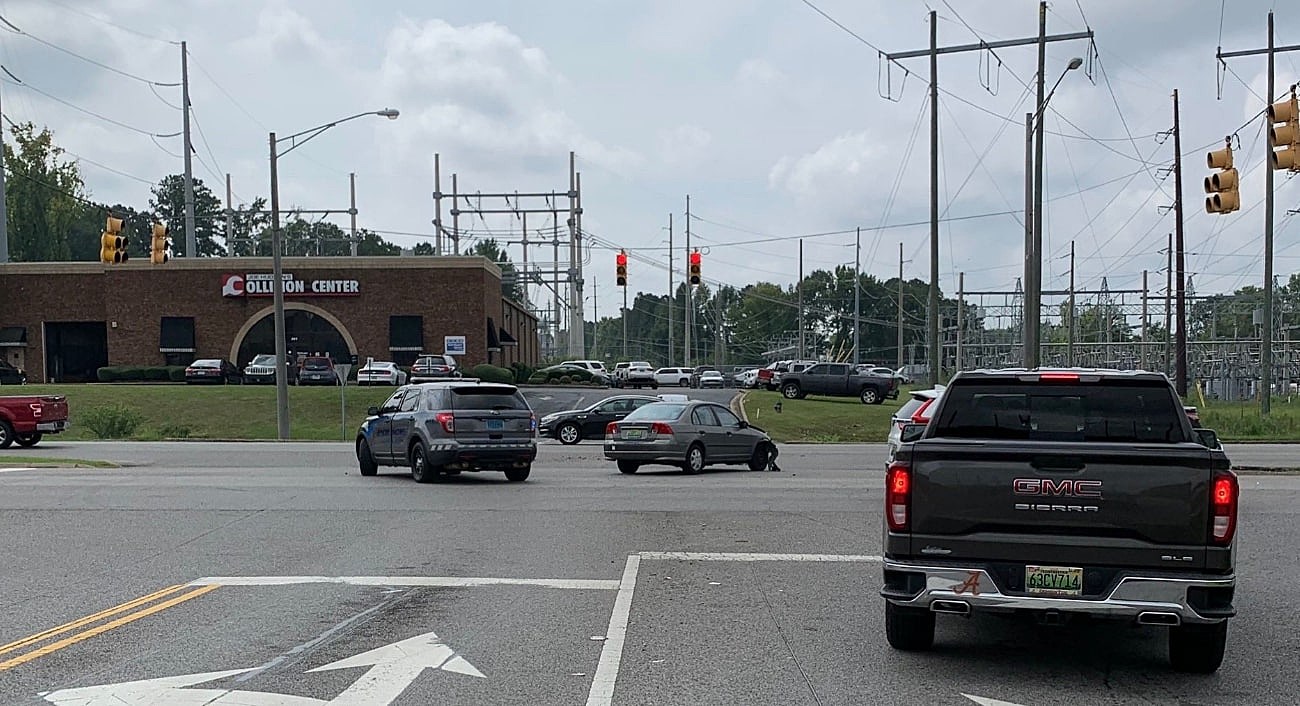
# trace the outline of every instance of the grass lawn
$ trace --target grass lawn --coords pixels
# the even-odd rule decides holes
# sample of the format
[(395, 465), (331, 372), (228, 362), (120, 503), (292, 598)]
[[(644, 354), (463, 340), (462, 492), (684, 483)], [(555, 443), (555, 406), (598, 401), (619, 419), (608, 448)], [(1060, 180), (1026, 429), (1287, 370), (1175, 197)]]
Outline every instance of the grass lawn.
[[(779, 393), (760, 390), (746, 390), (743, 404), (745, 412), (750, 422), (766, 431), (778, 442), (836, 443), (849, 442), (883, 443), (887, 438), (891, 416), (908, 397), (907, 391), (901, 392), (899, 400), (886, 400), (880, 405), (864, 405), (856, 398), (840, 398), (813, 396), (800, 400), (785, 400)], [(778, 414), (773, 407), (779, 400), (783, 410)]]
[(22, 456), (12, 456), (5, 453), (0, 459), (7, 468), (25, 467), (36, 468), (46, 467), (63, 468), (115, 468), (119, 466), (109, 461), (62, 458)]
[(1207, 400), (1202, 405), (1193, 394), (1187, 402), (1198, 407), (1203, 426), (1215, 430), (1224, 441), (1300, 441), (1300, 398), (1275, 397), (1272, 402), (1270, 415), (1267, 419), (1260, 417), (1258, 401), (1234, 402)]
[[(274, 385), (244, 385), (224, 386), (165, 384), (117, 384), (28, 385), (17, 388), (0, 388), (0, 395), (61, 394), (68, 398), (71, 428), (56, 438), (68, 440), (88, 440), (97, 438), (85, 422), (94, 409), (119, 404), (136, 412), (140, 418), (139, 426), (125, 438), (140, 440), (155, 440), (171, 438), (228, 439), (276, 439), (276, 391)], [(294, 440), (351, 440), (368, 407), (381, 404), (392, 392), (394, 388), (348, 386), (346, 390), (346, 421), (340, 426), (340, 387), (289, 387), (291, 435)]]

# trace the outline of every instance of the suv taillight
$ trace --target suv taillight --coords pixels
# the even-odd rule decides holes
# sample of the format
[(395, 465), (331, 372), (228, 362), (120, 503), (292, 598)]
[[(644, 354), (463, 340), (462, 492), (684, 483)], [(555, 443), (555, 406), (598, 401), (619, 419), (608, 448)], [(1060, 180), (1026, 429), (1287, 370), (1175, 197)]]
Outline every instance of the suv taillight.
[(917, 424), (927, 424), (930, 418), (925, 414), (934, 401), (934, 397), (926, 400), (916, 411), (911, 418), (911, 422)]
[(908, 531), (910, 527), (910, 508), (911, 486), (910, 468), (907, 464), (895, 463), (889, 466), (886, 479), (886, 513), (889, 529), (893, 531)]
[(436, 421), (440, 424), (445, 432), (450, 433), (454, 433), (454, 426), (455, 418), (453, 413), (449, 412), (440, 412), (435, 415)]
[(1211, 544), (1226, 546), (1232, 542), (1235, 532), (1237, 521), (1239, 488), (1236, 476), (1227, 472), (1223, 472), (1215, 474), (1211, 489)]

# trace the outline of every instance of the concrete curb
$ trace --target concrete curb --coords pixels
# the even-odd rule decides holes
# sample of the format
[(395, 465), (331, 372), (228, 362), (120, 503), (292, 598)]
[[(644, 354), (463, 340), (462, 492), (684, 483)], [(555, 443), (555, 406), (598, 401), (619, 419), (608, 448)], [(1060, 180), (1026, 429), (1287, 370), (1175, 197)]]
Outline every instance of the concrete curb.
[(729, 405), (731, 411), (748, 424), (749, 421), (744, 408), (744, 401), (748, 391), (741, 391), (733, 397)]

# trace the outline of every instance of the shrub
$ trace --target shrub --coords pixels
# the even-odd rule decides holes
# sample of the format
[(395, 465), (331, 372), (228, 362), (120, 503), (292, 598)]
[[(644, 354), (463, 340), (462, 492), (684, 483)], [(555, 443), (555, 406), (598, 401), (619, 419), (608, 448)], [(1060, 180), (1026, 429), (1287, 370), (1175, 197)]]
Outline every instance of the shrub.
[(471, 376), (487, 382), (511, 384), (515, 382), (515, 376), (514, 372), (508, 369), (488, 364), (481, 364), (474, 367), (471, 371)]
[(516, 362), (511, 364), (511, 368), (514, 373), (516, 381), (520, 383), (527, 382), (531, 382), (535, 374), (535, 369), (521, 362)]
[(169, 380), (170, 372), (168, 368), (163, 366), (151, 366), (143, 369), (143, 378), (148, 381), (161, 382), (165, 382)]
[(97, 379), (101, 382), (113, 382), (118, 379), (117, 372), (118, 369), (114, 367), (106, 367), (108, 366), (98, 368), (96, 373)]
[(169, 375), (169, 380), (172, 382), (185, 382), (185, 366), (173, 366), (168, 369)]
[(192, 428), (183, 424), (169, 422), (161, 425), (158, 429), (159, 436), (164, 439), (182, 439), (189, 438), (193, 432)]
[(143, 419), (141, 414), (133, 408), (119, 404), (114, 404), (91, 408), (81, 415), (80, 422), (86, 426), (98, 439), (118, 439), (127, 438), (133, 435), (139, 427)]
[(145, 368), (138, 366), (122, 366), (120, 369), (120, 379), (124, 381), (130, 381), (134, 382), (143, 381), (145, 378), (144, 372)]
[(549, 381), (544, 374), (540, 373), (535, 373), (527, 378), (527, 384), (545, 384)]

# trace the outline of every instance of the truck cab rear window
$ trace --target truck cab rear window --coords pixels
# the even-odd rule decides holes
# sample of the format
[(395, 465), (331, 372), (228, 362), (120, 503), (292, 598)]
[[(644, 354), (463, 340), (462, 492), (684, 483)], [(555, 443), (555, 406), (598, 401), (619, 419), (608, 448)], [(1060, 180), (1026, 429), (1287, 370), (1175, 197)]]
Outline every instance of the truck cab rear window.
[(1080, 385), (976, 384), (949, 387), (934, 437), (947, 438), (974, 438), (1016, 440), (1170, 443), (1187, 441), (1179, 406), (1175, 405), (1170, 391), (1162, 386), (1128, 385)]

